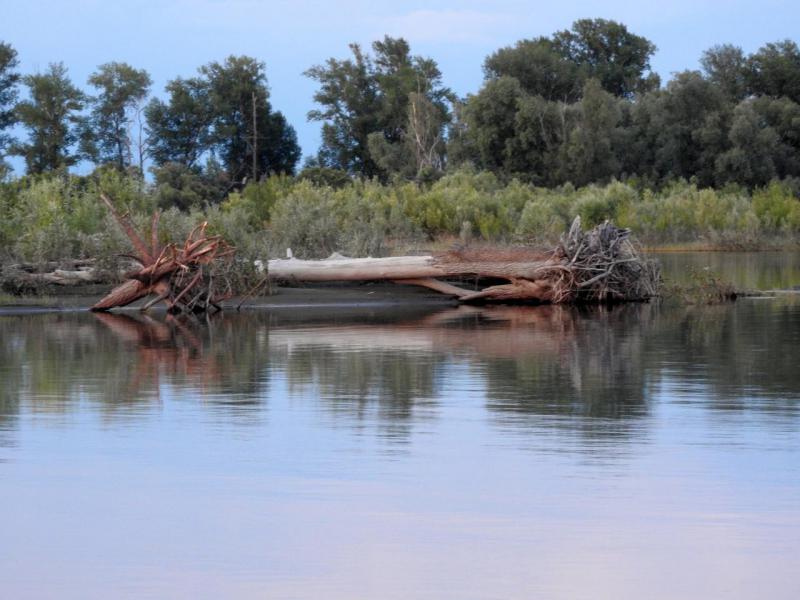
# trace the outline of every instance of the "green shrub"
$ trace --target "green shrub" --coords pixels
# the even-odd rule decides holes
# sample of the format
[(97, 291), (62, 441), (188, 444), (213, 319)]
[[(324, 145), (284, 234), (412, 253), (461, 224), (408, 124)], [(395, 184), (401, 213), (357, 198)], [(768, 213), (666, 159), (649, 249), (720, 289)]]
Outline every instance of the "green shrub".
[[(121, 212), (129, 212), (136, 226), (148, 232), (153, 209), (162, 205), (160, 242), (182, 241), (196, 225), (207, 219), (210, 229), (235, 245), (244, 262), (283, 254), (289, 246), (298, 257), (319, 258), (338, 252), (352, 256), (381, 255), (426, 238), (477, 237), (494, 243), (515, 239), (530, 243), (555, 242), (578, 214), (586, 227), (611, 219), (648, 243), (683, 242), (699, 239), (723, 247), (754, 247), (767, 236), (796, 234), (800, 229), (800, 204), (789, 181), (772, 184), (751, 194), (736, 186), (715, 190), (678, 180), (656, 191), (644, 188), (641, 182), (592, 185), (577, 189), (569, 184), (549, 190), (515, 180), (503, 184), (492, 174), (466, 169), (451, 172), (432, 183), (337, 180), (334, 187), (310, 177), (296, 178), (276, 176), (227, 195), (222, 202), (209, 203), (199, 197), (165, 206), (164, 182), (157, 178), (154, 184), (104, 167), (85, 177), (43, 176), (22, 178), (0, 183), (0, 252), (3, 260), (45, 261), (63, 258), (104, 257), (133, 251), (99, 199), (100, 192), (107, 193)], [(168, 172), (181, 179), (188, 171), (175, 168)]]
[(756, 190), (753, 195), (753, 208), (758, 219), (763, 228), (769, 231), (783, 231), (796, 232), (800, 231), (800, 201), (793, 193), (789, 186), (778, 182), (774, 182), (765, 188)]

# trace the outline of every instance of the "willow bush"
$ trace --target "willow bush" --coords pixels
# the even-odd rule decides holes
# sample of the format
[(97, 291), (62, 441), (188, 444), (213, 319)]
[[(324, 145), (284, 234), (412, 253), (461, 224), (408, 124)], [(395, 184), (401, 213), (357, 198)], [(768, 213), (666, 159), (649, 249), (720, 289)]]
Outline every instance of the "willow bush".
[[(331, 185), (306, 178), (274, 177), (228, 194), (223, 203), (194, 205), (185, 211), (173, 206), (162, 212), (161, 240), (183, 239), (196, 224), (208, 220), (210, 231), (224, 236), (237, 247), (243, 260), (282, 255), (288, 247), (298, 256), (317, 259), (338, 252), (351, 256), (386, 255), (413, 244), (444, 242), (460, 237), (496, 243), (542, 243), (555, 241), (577, 214), (588, 227), (609, 219), (621, 226), (632, 228), (644, 243), (685, 243), (699, 240), (711, 245), (755, 247), (779, 240), (794, 242), (800, 230), (800, 202), (791, 184), (776, 182), (751, 192), (741, 188), (710, 189), (680, 180), (655, 191), (622, 181), (576, 188), (570, 184), (548, 189), (516, 181), (504, 182), (491, 173), (460, 169), (426, 185), (400, 181), (387, 184), (356, 179)], [(126, 253), (129, 249), (97, 198), (103, 191), (144, 227), (163, 196), (156, 185), (103, 169), (89, 177), (31, 177), (0, 185), (0, 251), (4, 260), (42, 261)]]

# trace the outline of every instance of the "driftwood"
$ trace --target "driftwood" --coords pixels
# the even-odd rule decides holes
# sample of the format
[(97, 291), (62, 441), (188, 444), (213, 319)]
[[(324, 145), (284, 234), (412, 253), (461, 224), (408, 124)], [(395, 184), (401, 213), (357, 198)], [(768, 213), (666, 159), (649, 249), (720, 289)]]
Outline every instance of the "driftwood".
[(36, 289), (49, 285), (66, 286), (75, 286), (102, 282), (103, 273), (95, 267), (95, 261), (91, 259), (55, 262), (31, 263), (21, 263), (6, 265), (0, 274), (0, 282), (3, 288), (13, 291), (18, 291)]
[[(658, 294), (660, 275), (657, 263), (645, 258), (630, 237), (630, 231), (606, 222), (586, 232), (582, 231), (580, 218), (576, 217), (571, 227), (554, 250), (547, 252), (536, 252), (526, 248), (511, 249), (507, 251), (482, 249), (455, 251), (436, 255), (351, 259), (336, 255), (324, 261), (309, 261), (290, 258), (269, 261), (268, 274), (273, 279), (311, 282), (388, 280), (403, 284), (419, 285), (456, 298), (463, 302), (486, 301), (527, 301), (553, 303), (644, 301)], [(468, 290), (440, 279), (454, 279), (472, 277), (507, 280), (507, 284), (493, 285), (479, 291)]]
[(136, 231), (128, 216), (118, 212), (109, 198), (101, 193), (101, 198), (132, 244), (137, 254), (133, 258), (142, 266), (126, 274), (126, 280), (92, 307), (92, 311), (104, 311), (124, 306), (148, 296), (154, 296), (142, 309), (147, 309), (159, 302), (164, 302), (170, 312), (204, 312), (212, 308), (219, 311), (219, 302), (230, 295), (230, 290), (224, 281), (215, 280), (210, 266), (217, 261), (229, 259), (236, 251), (219, 236), (206, 236), (207, 223), (202, 223), (192, 231), (182, 245), (174, 244), (160, 245), (158, 238), (159, 212), (154, 213), (151, 223), (149, 244)]

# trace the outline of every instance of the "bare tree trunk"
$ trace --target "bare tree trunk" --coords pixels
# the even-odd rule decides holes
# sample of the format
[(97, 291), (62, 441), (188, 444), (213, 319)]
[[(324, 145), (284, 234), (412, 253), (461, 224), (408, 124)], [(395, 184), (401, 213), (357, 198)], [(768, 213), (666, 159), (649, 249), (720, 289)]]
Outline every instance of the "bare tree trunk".
[[(525, 248), (505, 250), (485, 249), (436, 255), (381, 258), (344, 258), (337, 255), (326, 260), (315, 261), (292, 259), (269, 260), (268, 271), (270, 278), (311, 282), (385, 280), (421, 286), (454, 296), (465, 302), (481, 300), (526, 300), (557, 303), (582, 301), (597, 302), (645, 300), (657, 294), (660, 276), (657, 264), (642, 257), (637, 248), (628, 238), (630, 231), (605, 223), (585, 233), (577, 217), (557, 248), (550, 252), (535, 252)], [(438, 280), (438, 278), (478, 277), (507, 280), (506, 284), (491, 286), (475, 292)]]

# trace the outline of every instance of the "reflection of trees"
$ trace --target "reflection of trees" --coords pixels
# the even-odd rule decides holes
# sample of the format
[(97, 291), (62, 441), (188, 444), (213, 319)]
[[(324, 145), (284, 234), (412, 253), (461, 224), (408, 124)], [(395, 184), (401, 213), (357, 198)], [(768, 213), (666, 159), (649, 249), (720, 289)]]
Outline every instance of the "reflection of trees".
[(668, 280), (680, 283), (690, 283), (693, 271), (708, 269), (723, 280), (733, 282), (737, 288), (766, 290), (777, 289), (787, 289), (800, 283), (800, 256), (795, 252), (765, 252), (761, 253), (723, 252), (710, 252), (706, 253), (665, 253), (656, 255), (662, 266), (662, 272)]
[[(300, 330), (271, 332), (272, 365), (284, 365), (290, 389), (317, 393), (330, 407), (358, 415), (374, 402), (386, 418), (397, 420), (417, 416), (412, 409), (420, 402), (447, 390), (447, 359), (469, 363), (471, 376), (484, 381), (489, 409), (499, 415), (555, 415), (590, 418), (581, 425), (588, 431), (599, 430), (615, 433), (633, 419), (646, 414), (644, 365), (640, 359), (641, 333), (649, 319), (648, 307), (628, 307), (612, 311), (600, 309), (585, 313), (561, 307), (462, 307), (406, 321), (371, 325), (345, 324)], [(276, 359), (276, 351), (285, 355), (281, 362)], [(619, 335), (623, 327), (630, 326), (626, 335)]]
[[(302, 311), (225, 314), (207, 322), (166, 317), (67, 313), (0, 317), (0, 445), (5, 431), (13, 430), (22, 405), (29, 412), (56, 413), (73, 410), (82, 399), (109, 417), (133, 413), (158, 401), (166, 388), (176, 395), (192, 395), (227, 412), (263, 401), (271, 373), (285, 379), (290, 394), (321, 403), (327, 412), (359, 425), (371, 419), (398, 436), (406, 436), (415, 422), (438, 410), (437, 397), (465, 386), (486, 392), (486, 405), (497, 424), (524, 432), (532, 426), (575, 432), (590, 439), (643, 434), (655, 390), (672, 389), (700, 406), (796, 416), (800, 408), (795, 350), (800, 342), (800, 310), (796, 300), (743, 301), (733, 305), (706, 307), (667, 307), (640, 305), (582, 310), (559, 307), (462, 307), (438, 312), (385, 310), (347, 311), (315, 315), (310, 321)], [(466, 382), (447, 378), (468, 377)]]
[(158, 400), (163, 386), (177, 386), (201, 395), (210, 403), (258, 402), (267, 374), (266, 363), (268, 340), (267, 326), (256, 318), (201, 322), (193, 318), (168, 316), (158, 319), (144, 315), (110, 314), (54, 314), (17, 316), (0, 319), (0, 359), (9, 376), (4, 379), (1, 398), (3, 415), (17, 414), (21, 400), (33, 412), (59, 412), (71, 410), (80, 398), (91, 400), (109, 415), (120, 409), (135, 405), (146, 405)]
[(483, 309), (471, 318), (468, 313), (457, 321), (465, 336), (476, 337), (474, 360), (485, 375), (488, 408), (507, 426), (523, 426), (542, 417), (562, 417), (548, 420), (549, 426), (567, 428), (591, 436), (628, 435), (639, 432), (640, 418), (647, 414), (647, 372), (641, 354), (647, 329), (652, 320), (651, 307), (644, 305), (630, 305), (611, 309), (601, 307), (584, 310), (557, 306), (537, 307), (502, 307)]
[(236, 315), (226, 318), (202, 320), (189, 316), (177, 316), (165, 315), (162, 320), (143, 315), (99, 313), (94, 316), (124, 344), (126, 351), (135, 353), (126, 378), (120, 378), (119, 383), (125, 387), (123, 397), (134, 398), (149, 390), (158, 391), (162, 385), (170, 385), (202, 395), (206, 402), (234, 406), (260, 403), (262, 396), (261, 391), (267, 383), (268, 327), (262, 318), (241, 319)]
[[(336, 415), (359, 420), (376, 418), (383, 429), (388, 431), (390, 437), (405, 437), (409, 432), (409, 420), (422, 417), (417, 408), (421, 405), (429, 406), (433, 398), (441, 392), (443, 357), (435, 354), (368, 345), (364, 347), (342, 346), (331, 339), (329, 330), (301, 332), (273, 332), (271, 343), (271, 361), (285, 372), (291, 394), (313, 395), (322, 399), (326, 408)], [(370, 327), (337, 327), (334, 335), (339, 336), (365, 329), (368, 336)]]
[(19, 390), (22, 384), (23, 372), (19, 347), (22, 341), (19, 336), (12, 333), (7, 326), (10, 320), (8, 317), (0, 317), (0, 448), (11, 445), (12, 441), (7, 432), (15, 429), (19, 411)]
[(794, 350), (800, 346), (800, 304), (792, 298), (767, 300), (741, 300), (735, 305), (663, 309), (651, 337), (649, 361), (662, 369), (668, 363), (670, 379), (680, 383), (700, 385), (703, 391), (701, 401), (714, 408), (796, 413), (800, 406), (800, 377)]
[(592, 438), (643, 435), (654, 391), (664, 382), (676, 380), (702, 384), (704, 390), (695, 400), (711, 407), (739, 405), (754, 410), (777, 410), (787, 402), (794, 407), (798, 395), (793, 357), (786, 349), (796, 347), (800, 333), (798, 309), (775, 301), (763, 306), (745, 300), (737, 305), (674, 308), (655, 305), (633, 305), (582, 310), (562, 307), (464, 307), (393, 322), (384, 320), (367, 325), (349, 322), (306, 329), (272, 330), (271, 341), (272, 364), (285, 369), (290, 386), (319, 395), (332, 407), (357, 415), (371, 402), (376, 402), (387, 419), (410, 418), (416, 403), (448, 389), (449, 362), (460, 361), (470, 365), (470, 375), (485, 384), (488, 408), (502, 424), (512, 427), (544, 426), (567, 429)]

